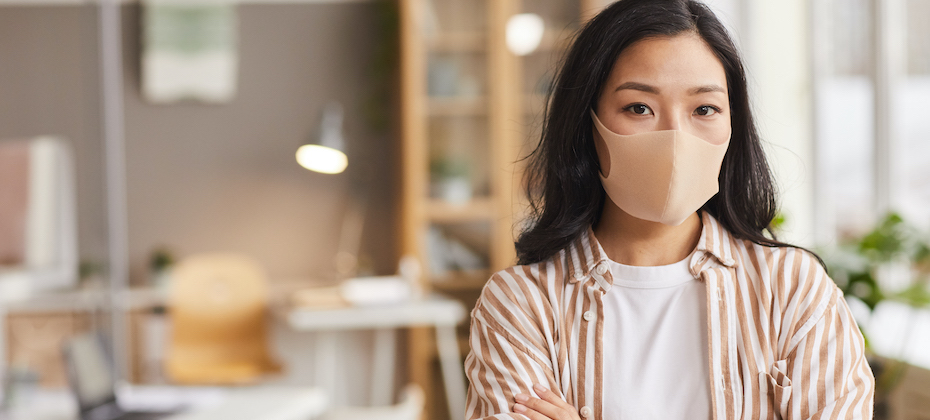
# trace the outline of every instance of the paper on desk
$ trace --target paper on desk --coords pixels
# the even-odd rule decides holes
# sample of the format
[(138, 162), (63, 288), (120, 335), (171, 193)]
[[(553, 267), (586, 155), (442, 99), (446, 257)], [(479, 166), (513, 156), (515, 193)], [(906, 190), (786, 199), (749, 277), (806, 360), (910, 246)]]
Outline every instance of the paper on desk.
[(403, 302), (411, 299), (413, 295), (413, 289), (409, 281), (400, 276), (379, 276), (377, 277), (365, 277), (355, 278), (347, 280), (340, 285), (341, 293), (344, 299), (349, 302), (356, 305), (372, 305), (396, 303)]
[(293, 306), (308, 309), (334, 309), (353, 305), (360, 306), (378, 305), (404, 302), (410, 300), (414, 297), (414, 291), (410, 281), (401, 276), (375, 276), (373, 277), (362, 277), (349, 279), (336, 286), (306, 288), (293, 292), (290, 299)]

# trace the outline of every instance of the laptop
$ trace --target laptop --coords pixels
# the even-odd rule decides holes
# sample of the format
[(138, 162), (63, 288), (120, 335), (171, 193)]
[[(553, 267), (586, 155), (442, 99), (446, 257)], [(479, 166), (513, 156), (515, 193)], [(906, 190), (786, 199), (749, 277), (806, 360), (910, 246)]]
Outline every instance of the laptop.
[(144, 412), (123, 410), (117, 401), (115, 389), (115, 382), (111, 360), (107, 353), (104, 339), (100, 334), (90, 333), (76, 336), (66, 342), (63, 350), (69, 384), (78, 404), (79, 410), (79, 419), (84, 420), (157, 420), (168, 416), (174, 412)]

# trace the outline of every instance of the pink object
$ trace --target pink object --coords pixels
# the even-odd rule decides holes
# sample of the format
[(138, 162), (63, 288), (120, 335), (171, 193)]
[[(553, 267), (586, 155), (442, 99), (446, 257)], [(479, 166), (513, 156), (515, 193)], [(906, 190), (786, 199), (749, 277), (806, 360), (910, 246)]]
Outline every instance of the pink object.
[(0, 141), (0, 266), (16, 266), (25, 264), (26, 242), (26, 228), (29, 197), (30, 145), (29, 141)]

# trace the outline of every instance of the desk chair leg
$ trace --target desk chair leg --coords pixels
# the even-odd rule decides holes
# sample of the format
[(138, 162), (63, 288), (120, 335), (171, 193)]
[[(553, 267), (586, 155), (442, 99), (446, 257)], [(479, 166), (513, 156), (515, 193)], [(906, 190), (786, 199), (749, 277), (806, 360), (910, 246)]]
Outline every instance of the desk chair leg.
[(393, 397), (396, 356), (396, 330), (390, 329), (377, 329), (374, 334), (374, 343), (371, 390), (370, 397), (370, 402), (373, 407), (394, 405)]
[[(5, 379), (7, 372), (7, 363), (8, 357), (7, 350), (8, 348), (6, 327), (8, 314), (4, 308), (2, 303), (0, 303), (0, 379)], [(6, 398), (9, 396), (2, 396), (2, 398)]]
[(314, 344), (315, 350), (314, 371), (316, 378), (315, 385), (321, 387), (328, 393), (332, 406), (338, 407), (345, 404), (343, 397), (336, 389), (336, 369), (339, 362), (335, 332), (327, 331), (322, 331), (317, 334), (317, 339)]
[(465, 399), (466, 393), (464, 373), (464, 367), (461, 359), (456, 336), (455, 325), (436, 327), (437, 344), (450, 414), (451, 420), (464, 420), (465, 411)]

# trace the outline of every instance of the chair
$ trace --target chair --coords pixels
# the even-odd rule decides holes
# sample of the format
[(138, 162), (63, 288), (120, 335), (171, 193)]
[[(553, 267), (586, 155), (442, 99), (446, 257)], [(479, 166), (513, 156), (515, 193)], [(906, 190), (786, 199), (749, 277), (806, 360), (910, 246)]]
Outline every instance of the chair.
[(401, 391), (401, 401), (394, 405), (382, 407), (354, 407), (336, 408), (327, 413), (321, 420), (419, 420), (424, 409), (425, 399), (423, 391), (421, 387), (415, 384), (409, 384)]
[(76, 208), (72, 152), (66, 141), (52, 137), (38, 137), (29, 139), (0, 141), (0, 301), (24, 299), (41, 290), (73, 286), (78, 280), (78, 266)]
[(270, 357), (267, 346), (266, 313), (268, 293), (265, 275), (259, 265), (248, 257), (232, 254), (203, 254), (184, 259), (173, 269), (169, 297), (169, 312), (172, 325), (165, 362), (165, 373), (171, 381), (182, 384), (243, 384), (256, 381), (266, 374), (280, 372), (280, 366)]

